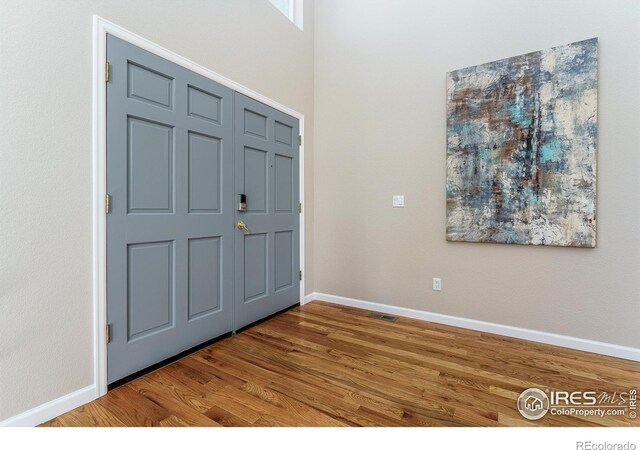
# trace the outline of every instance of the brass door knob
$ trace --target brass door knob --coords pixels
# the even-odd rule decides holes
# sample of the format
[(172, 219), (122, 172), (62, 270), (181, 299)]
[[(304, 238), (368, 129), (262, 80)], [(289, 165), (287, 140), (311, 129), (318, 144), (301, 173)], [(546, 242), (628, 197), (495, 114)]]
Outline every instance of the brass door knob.
[(243, 221), (239, 221), (236, 226), (237, 229), (245, 231), (246, 235), (251, 234), (251, 232)]

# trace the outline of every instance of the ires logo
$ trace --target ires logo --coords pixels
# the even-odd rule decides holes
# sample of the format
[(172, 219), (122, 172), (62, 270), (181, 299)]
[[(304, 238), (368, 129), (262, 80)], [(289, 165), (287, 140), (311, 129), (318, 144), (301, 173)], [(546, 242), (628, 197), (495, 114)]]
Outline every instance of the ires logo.
[(590, 391), (585, 392), (577, 391), (573, 392), (559, 391), (552, 391), (550, 394), (550, 401), (553, 406), (594, 406), (598, 404), (598, 396), (596, 392)]
[(546, 415), (550, 406), (550, 402), (548, 397), (544, 391), (536, 388), (529, 388), (520, 395), (517, 402), (517, 406), (519, 411), (522, 416), (530, 420), (536, 420), (540, 419)]
[(549, 413), (556, 416), (623, 416), (627, 415), (631, 419), (637, 419), (637, 389), (632, 389), (626, 392), (566, 391), (545, 391), (535, 388), (528, 388), (520, 395), (517, 402), (518, 409), (522, 416), (530, 420), (539, 420)]

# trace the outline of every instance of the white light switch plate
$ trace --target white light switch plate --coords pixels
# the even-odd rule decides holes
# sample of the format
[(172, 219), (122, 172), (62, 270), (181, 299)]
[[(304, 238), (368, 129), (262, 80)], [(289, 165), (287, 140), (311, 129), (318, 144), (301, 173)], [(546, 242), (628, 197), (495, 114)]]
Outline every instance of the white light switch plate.
[(392, 203), (394, 208), (403, 208), (405, 205), (405, 199), (404, 195), (394, 195), (393, 198), (393, 203)]
[(436, 291), (441, 291), (442, 287), (442, 283), (441, 278), (433, 278), (433, 290)]

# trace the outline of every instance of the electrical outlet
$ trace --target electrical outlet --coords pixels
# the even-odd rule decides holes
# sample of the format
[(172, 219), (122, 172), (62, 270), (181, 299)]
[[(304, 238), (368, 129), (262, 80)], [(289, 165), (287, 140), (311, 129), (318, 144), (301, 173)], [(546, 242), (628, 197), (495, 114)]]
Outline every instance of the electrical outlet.
[(442, 282), (441, 278), (433, 278), (433, 290), (436, 291), (441, 291), (442, 289)]

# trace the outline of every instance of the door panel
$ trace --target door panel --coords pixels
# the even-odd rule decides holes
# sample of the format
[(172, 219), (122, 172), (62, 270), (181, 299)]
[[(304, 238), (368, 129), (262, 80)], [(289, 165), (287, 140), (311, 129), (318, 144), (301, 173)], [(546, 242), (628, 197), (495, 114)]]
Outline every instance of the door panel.
[(128, 302), (128, 340), (131, 341), (172, 326), (173, 322), (174, 299), (173, 286), (173, 244), (170, 240), (166, 242), (135, 244), (128, 245), (128, 271), (127, 278), (128, 290), (127, 294)]
[(275, 156), (275, 212), (291, 214), (294, 212), (294, 195), (293, 158), (277, 154)]
[(247, 234), (241, 230), (235, 230), (235, 276), (234, 329), (240, 328), (299, 302), (299, 265), (298, 164), (299, 150), (298, 145), (299, 123), (296, 119), (238, 93), (235, 93), (235, 142), (235, 184), (236, 194), (247, 194), (247, 212), (236, 211), (236, 220), (245, 222), (251, 234)]
[(193, 86), (188, 86), (188, 114), (193, 117), (197, 118), (217, 124), (220, 124), (222, 98), (208, 92), (199, 89)]
[(246, 135), (251, 135), (256, 136), (263, 139), (267, 139), (267, 117), (256, 112), (248, 109), (244, 109), (244, 130)]
[(267, 258), (268, 254), (267, 247), (268, 237), (266, 233), (253, 233), (252, 235), (243, 235), (244, 256), (244, 272), (245, 276), (244, 293), (244, 301), (249, 302), (263, 297), (267, 294), (268, 262)]
[(251, 201), (247, 203), (247, 213), (267, 213), (267, 199), (268, 189), (267, 185), (268, 173), (268, 151), (257, 149), (249, 147), (244, 147), (244, 176), (245, 182), (243, 191)]
[(127, 146), (128, 158), (127, 162), (128, 184), (128, 213), (134, 213), (172, 213), (173, 175), (173, 152), (174, 144), (172, 127), (137, 118), (127, 117), (128, 139)]
[(148, 102), (152, 104), (170, 109), (172, 109), (173, 89), (173, 79), (160, 73), (132, 62), (128, 60), (127, 65), (127, 89), (128, 97)]
[(234, 251), (233, 120), (233, 91), (221, 85), (112, 36), (107, 37), (107, 53), (110, 64), (110, 80), (107, 84), (107, 191), (111, 196), (111, 212), (107, 216), (107, 315), (112, 327), (108, 355), (108, 379), (110, 383), (208, 340), (230, 331), (232, 327)]
[(189, 309), (188, 320), (194, 320), (219, 310), (222, 296), (220, 290), (221, 284), (220, 273), (222, 268), (221, 237), (217, 237), (189, 239), (189, 259), (188, 263), (189, 275)]
[(220, 213), (222, 183), (221, 163), (221, 141), (217, 138), (196, 133), (188, 132), (188, 151), (189, 209), (189, 213)]
[(280, 231), (275, 233), (275, 264), (274, 268), (275, 272), (275, 282), (274, 287), (276, 291), (293, 286), (294, 257), (293, 244), (293, 231)]

